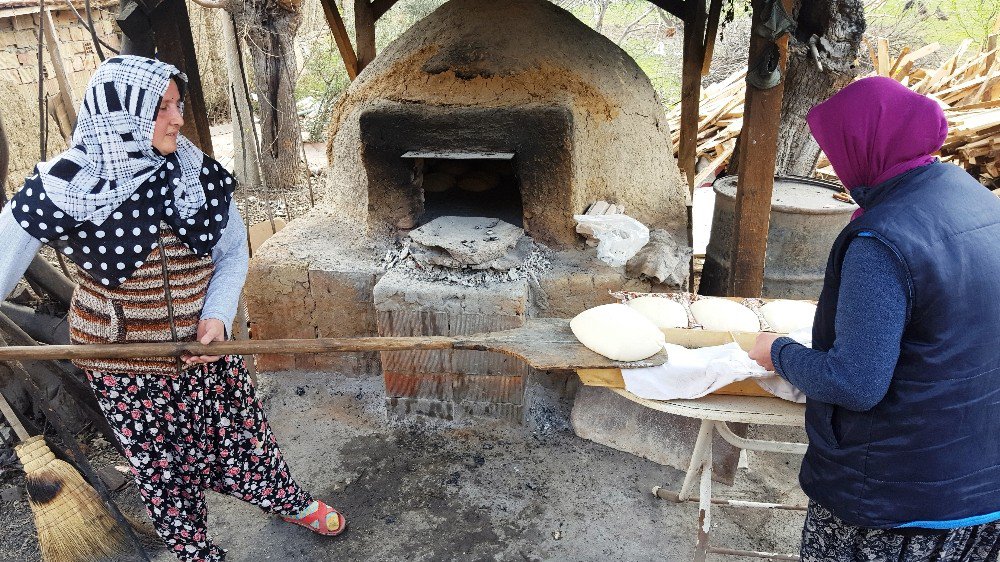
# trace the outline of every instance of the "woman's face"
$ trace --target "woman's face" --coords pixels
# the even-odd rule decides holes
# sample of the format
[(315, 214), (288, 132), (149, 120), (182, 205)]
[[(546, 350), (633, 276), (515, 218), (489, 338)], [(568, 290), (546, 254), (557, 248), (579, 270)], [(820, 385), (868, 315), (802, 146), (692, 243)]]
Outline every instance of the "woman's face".
[(177, 137), (184, 122), (181, 111), (181, 102), (179, 90), (174, 80), (171, 80), (161, 102), (154, 127), (152, 145), (163, 155), (175, 152), (177, 148)]

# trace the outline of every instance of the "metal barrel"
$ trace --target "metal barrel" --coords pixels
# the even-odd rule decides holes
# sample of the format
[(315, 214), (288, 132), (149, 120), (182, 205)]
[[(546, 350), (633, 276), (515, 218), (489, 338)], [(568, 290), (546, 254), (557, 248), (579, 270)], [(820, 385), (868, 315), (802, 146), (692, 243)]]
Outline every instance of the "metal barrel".
[[(833, 196), (839, 189), (836, 184), (806, 177), (784, 176), (776, 177), (772, 197), (762, 296), (770, 298), (817, 299), (821, 290), (829, 252), (835, 239), (849, 221), (857, 206), (837, 200)], [(716, 181), (714, 187), (716, 196), (711, 231), (699, 291), (702, 295), (725, 295), (729, 284), (731, 244), (735, 214), (737, 176), (727, 176)]]

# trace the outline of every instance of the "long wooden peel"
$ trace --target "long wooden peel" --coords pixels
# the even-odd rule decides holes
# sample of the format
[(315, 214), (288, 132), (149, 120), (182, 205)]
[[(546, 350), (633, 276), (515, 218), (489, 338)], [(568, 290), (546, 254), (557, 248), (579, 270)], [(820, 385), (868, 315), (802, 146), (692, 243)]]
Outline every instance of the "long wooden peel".
[(666, 352), (661, 352), (643, 361), (621, 362), (610, 360), (586, 348), (573, 335), (566, 319), (529, 319), (525, 326), (511, 330), (465, 336), (375, 337), (261, 340), (238, 340), (212, 343), (207, 345), (194, 342), (183, 342), (41, 346), (0, 348), (0, 360), (111, 359), (192, 355), (305, 354), (319, 353), (430, 350), (474, 350), (495, 352), (517, 357), (539, 370), (560, 370), (649, 367), (666, 363)]

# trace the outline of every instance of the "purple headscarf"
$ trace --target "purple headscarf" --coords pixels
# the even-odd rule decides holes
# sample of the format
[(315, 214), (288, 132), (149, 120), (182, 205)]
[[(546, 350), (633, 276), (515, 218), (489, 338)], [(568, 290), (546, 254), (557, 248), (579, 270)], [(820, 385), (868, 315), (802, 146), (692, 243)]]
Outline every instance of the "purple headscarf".
[(840, 180), (850, 190), (860, 187), (872, 187), (909, 170), (933, 162), (933, 154), (941, 149), (947, 134), (947, 122), (942, 109), (934, 100), (912, 91), (893, 79), (877, 76), (857, 80), (812, 109), (806, 118), (813, 135), (828, 158)]

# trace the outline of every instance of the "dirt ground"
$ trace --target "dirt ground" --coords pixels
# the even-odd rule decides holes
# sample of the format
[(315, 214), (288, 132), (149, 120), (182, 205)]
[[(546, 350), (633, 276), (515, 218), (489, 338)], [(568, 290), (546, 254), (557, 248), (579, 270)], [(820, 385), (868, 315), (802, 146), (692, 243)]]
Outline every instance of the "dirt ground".
[[(336, 373), (261, 373), (258, 386), (272, 426), (296, 479), (314, 494), (345, 512), (350, 527), (343, 536), (331, 539), (288, 524), (240, 501), (209, 492), (210, 532), (215, 541), (229, 550), (229, 562), (321, 560), (382, 561), (690, 560), (695, 542), (698, 506), (660, 501), (649, 493), (655, 484), (679, 489), (683, 472), (575, 437), (567, 422), (570, 404), (528, 400), (526, 424), (486, 420), (464, 426), (439, 422), (400, 422), (386, 419), (382, 378), (359, 379)], [(801, 514), (752, 511), (731, 508), (713, 511), (713, 542), (736, 548), (790, 552), (797, 550)], [(0, 562), (36, 562), (41, 560), (20, 469), (0, 468)], [(802, 502), (796, 476), (801, 457), (766, 454), (751, 457), (732, 488), (716, 485), (716, 496)], [(307, 190), (286, 194), (248, 193), (243, 202), (250, 223), (266, 220), (265, 206), (269, 201), (276, 216), (299, 216), (311, 206)], [(108, 444), (85, 439), (92, 463), (98, 468), (125, 463)], [(122, 509), (148, 522), (131, 482), (114, 495)], [(215, 128), (219, 161), (230, 165), (232, 148), (225, 125)], [(151, 561), (175, 561), (154, 538), (147, 541)], [(327, 164), (320, 145), (309, 145), (310, 164), (319, 170)], [(313, 178), (317, 202), (323, 198), (322, 178)], [(773, 437), (802, 441), (805, 437), (796, 431)], [(132, 554), (122, 561), (139, 560)]]
[[(344, 511), (351, 526), (343, 536), (331, 539), (288, 524), (239, 501), (209, 492), (210, 532), (217, 543), (229, 549), (229, 561), (306, 560), (396, 561), (479, 560), (689, 560), (693, 551), (697, 514), (696, 504), (674, 504), (654, 498), (649, 491), (655, 484), (679, 488), (683, 473), (576, 437), (560, 416), (532, 416), (524, 426), (488, 420), (464, 427), (439, 423), (388, 422), (382, 403), (383, 390), (381, 378), (357, 379), (330, 373), (261, 373), (259, 386), (271, 423), (296, 478), (314, 494)], [(759, 550), (794, 551), (802, 517), (794, 513), (762, 513), (732, 508), (713, 512), (715, 544)], [(718, 485), (716, 494), (800, 501), (795, 475), (800, 458), (778, 455), (753, 456), (732, 490)], [(0, 501), (0, 561), (39, 561), (33, 525), (26, 500)], [(139, 510), (131, 484), (118, 495), (127, 510)], [(105, 448), (94, 457), (98, 466), (122, 462)], [(152, 548), (149, 555), (157, 562), (174, 560), (162, 548)], [(7, 480), (0, 488), (23, 487), (23, 479)]]

